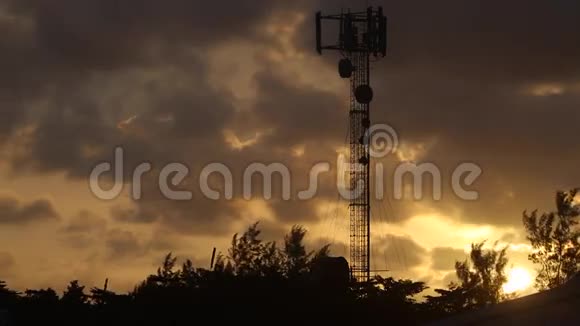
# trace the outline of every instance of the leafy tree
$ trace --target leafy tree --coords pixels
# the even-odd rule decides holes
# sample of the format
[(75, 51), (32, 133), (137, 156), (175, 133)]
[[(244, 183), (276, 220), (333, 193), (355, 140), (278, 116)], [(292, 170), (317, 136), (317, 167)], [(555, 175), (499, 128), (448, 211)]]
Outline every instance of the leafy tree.
[(51, 288), (41, 289), (37, 290), (29, 289), (26, 290), (24, 299), (28, 302), (34, 304), (42, 306), (52, 306), (57, 304), (59, 300), (58, 294)]
[(435, 314), (436, 316), (459, 312), (470, 308), (468, 305), (467, 291), (458, 284), (453, 282), (448, 285), (448, 289), (436, 289), (434, 290), (439, 296), (426, 296), (427, 301), (426, 304), (431, 313)]
[(5, 281), (0, 281), (0, 307), (3, 307), (14, 304), (18, 299), (18, 294), (16, 291), (10, 290), (7, 286)]
[(232, 264), (228, 257), (224, 256), (221, 252), (217, 254), (213, 269), (214, 272), (223, 274), (232, 275), (234, 274), (234, 269)]
[(86, 304), (89, 298), (84, 292), (85, 286), (80, 286), (78, 280), (72, 280), (67, 287), (62, 296), (61, 301), (62, 302), (68, 305), (82, 305)]
[(328, 257), (330, 254), (329, 245), (325, 245), (317, 251), (307, 251), (303, 241), (307, 232), (305, 228), (296, 224), (285, 237), (285, 245), (283, 254), (284, 256), (285, 272), (287, 277), (292, 278), (308, 274), (311, 270), (314, 263), (318, 260), (324, 257)]
[(387, 301), (392, 302), (396, 302), (402, 304), (411, 305), (416, 303), (416, 295), (428, 288), (424, 282), (417, 282), (406, 279), (396, 280), (392, 277), (384, 278), (380, 276), (376, 276), (374, 281), (375, 295), (382, 298)]
[(285, 235), (285, 243), (284, 252), (286, 259), (286, 274), (291, 277), (307, 272), (309, 260), (313, 253), (307, 253), (303, 241), (307, 231), (301, 226), (293, 226), (289, 234)]
[(459, 283), (452, 282), (447, 289), (435, 289), (439, 296), (427, 296), (427, 303), (434, 309), (442, 312), (449, 313), (475, 308), (498, 303), (511, 297), (503, 293), (502, 286), (507, 280), (505, 273), (505, 268), (508, 262), (506, 255), (507, 247), (504, 247), (499, 250), (492, 249), (486, 250), (482, 249), (486, 241), (476, 244), (472, 244), (469, 259), (462, 262), (457, 261), (455, 264), (455, 270)]
[(316, 260), (329, 255), (329, 244), (316, 251), (307, 251), (303, 241), (307, 232), (302, 226), (293, 226), (289, 233), (284, 237), (284, 249), (277, 248), (276, 242), (263, 242), (259, 237), (261, 233), (258, 227), (258, 222), (248, 228), (240, 237), (237, 233), (233, 236), (232, 243), (227, 258), (218, 253), (215, 265), (214, 270), (242, 276), (270, 276), (292, 278), (306, 275), (310, 270), (313, 264)]
[(126, 303), (130, 297), (127, 295), (120, 295), (114, 292), (115, 291), (108, 290), (108, 279), (106, 279), (104, 287), (102, 288), (95, 287), (91, 288), (89, 298), (92, 303), (98, 306), (109, 306), (118, 307), (122, 304)]
[(0, 280), (0, 293), (13, 293), (14, 291), (9, 290), (5, 281)]
[(179, 272), (180, 280), (185, 287), (191, 288), (196, 287), (200, 281), (201, 277), (198, 271), (195, 269), (191, 260), (187, 259), (182, 265), (181, 271)]
[(424, 282), (417, 282), (406, 279), (396, 279), (392, 277), (386, 277), (376, 276), (368, 282), (351, 284), (351, 289), (354, 295), (354, 300), (349, 303), (356, 312), (353, 312), (361, 316), (356, 320), (366, 323), (389, 323), (397, 325), (410, 325), (419, 324), (423, 321), (422, 305), (417, 302), (417, 295), (424, 291), (427, 287)]
[(536, 289), (543, 290), (554, 288), (564, 283), (580, 270), (580, 245), (579, 241), (580, 233), (577, 227), (580, 210), (574, 201), (578, 191), (576, 189), (568, 192), (557, 192), (556, 199), (556, 211), (538, 215), (537, 211), (523, 213), (523, 223), (527, 233), (527, 238), (530, 242), (533, 249), (529, 257), (532, 262), (539, 265), (538, 274), (535, 281)]
[(165, 257), (163, 261), (162, 266), (157, 269), (157, 274), (151, 277), (152, 280), (157, 283), (158, 286), (164, 287), (168, 287), (177, 286), (180, 282), (180, 273), (174, 270), (175, 268), (177, 258), (173, 257), (172, 253), (168, 253)]
[(327, 244), (322, 247), (315, 253), (310, 261), (310, 265), (311, 265), (318, 260), (325, 257), (329, 257), (331, 253), (330, 250), (330, 244)]
[(259, 237), (261, 232), (258, 228), (258, 222), (248, 228), (240, 237), (237, 233), (233, 236), (231, 248), (229, 250), (229, 254), (228, 258), (231, 263), (232, 269), (236, 275), (247, 276), (255, 276), (280, 275), (282, 267), (282, 258), (275, 242), (270, 242), (264, 243)]
[(175, 269), (177, 259), (170, 251), (164, 258), (160, 266), (157, 270), (155, 274), (150, 275), (134, 289), (133, 296), (138, 298), (140, 302), (153, 303), (159, 302), (164, 303), (173, 302), (180, 299), (181, 293), (176, 293), (180, 290), (185, 288), (189, 285), (193, 286), (195, 269), (190, 261), (185, 263), (182, 270)]

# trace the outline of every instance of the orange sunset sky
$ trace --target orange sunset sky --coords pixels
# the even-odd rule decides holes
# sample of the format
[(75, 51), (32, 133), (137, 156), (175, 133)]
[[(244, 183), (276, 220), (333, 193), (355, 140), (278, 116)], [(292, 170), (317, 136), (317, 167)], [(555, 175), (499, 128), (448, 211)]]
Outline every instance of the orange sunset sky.
[[(259, 220), (265, 239), (280, 241), (293, 224), (303, 224), (309, 231), (306, 242), (312, 250), (332, 242), (332, 254), (348, 256), (348, 202), (336, 198), (336, 159), (344, 151), (348, 112), (348, 80), (339, 79), (336, 68), (339, 57), (335, 52), (319, 56), (314, 49), (314, 11), (338, 12), (341, 6), (362, 9), (360, 1), (324, 1), (58, 0), (0, 0), (0, 278), (16, 289), (51, 287), (61, 290), (70, 280), (77, 279), (88, 286), (101, 285), (107, 277), (112, 290), (127, 291), (156, 268), (165, 254), (171, 251), (181, 259), (190, 258), (197, 267), (208, 267), (213, 246), (225, 253), (233, 235)], [(554, 192), (580, 186), (578, 139), (580, 92), (580, 4), (570, 1), (366, 1), (370, 5), (382, 5), (388, 20), (388, 56), (370, 66), (375, 97), (371, 105), (371, 121), (390, 125), (398, 132), (399, 150), (384, 158), (387, 199), (372, 201), (372, 270), (390, 270), (391, 275), (425, 281), (431, 287), (443, 287), (454, 278), (454, 261), (465, 259), (471, 243), (486, 240), (509, 246), (510, 267), (518, 278), (534, 277), (534, 266), (526, 259), (530, 249), (521, 222), (523, 210), (554, 210)], [(443, 182), (442, 200), (433, 200), (427, 182), (424, 199), (392, 198), (392, 169), (402, 162), (433, 162), (440, 168)], [(277, 182), (271, 200), (263, 199), (258, 190), (250, 201), (240, 195), (244, 168), (254, 162), (286, 164), (292, 174), (292, 200), (282, 201)], [(89, 173), (98, 162), (112, 161), (116, 145), (124, 147), (124, 192), (114, 200), (99, 200), (89, 189)], [(199, 172), (208, 163), (220, 162), (232, 169), (234, 192), (232, 200), (204, 198), (199, 188)], [(192, 201), (171, 201), (159, 194), (157, 178), (159, 170), (169, 162), (181, 162), (190, 168), (189, 177), (177, 187), (193, 191)], [(475, 162), (484, 172), (470, 188), (479, 192), (479, 200), (463, 201), (451, 192), (451, 172), (461, 162)], [(321, 176), (318, 194), (311, 200), (297, 200), (295, 192), (306, 189), (310, 168), (318, 162), (329, 162), (333, 170)], [(143, 198), (134, 201), (130, 195), (131, 170), (141, 162), (150, 162), (154, 169), (143, 177)], [(528, 281), (512, 287), (523, 292), (530, 291)], [(218, 189), (224, 185), (218, 177), (210, 181)]]

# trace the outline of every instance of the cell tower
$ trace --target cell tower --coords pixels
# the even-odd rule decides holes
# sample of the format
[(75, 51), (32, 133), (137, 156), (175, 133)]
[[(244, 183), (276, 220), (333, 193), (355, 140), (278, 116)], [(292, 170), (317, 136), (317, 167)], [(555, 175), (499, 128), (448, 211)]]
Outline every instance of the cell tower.
[[(375, 58), (384, 57), (386, 53), (386, 19), (381, 6), (376, 9), (370, 7), (364, 12), (343, 12), (339, 14), (324, 15), (320, 12), (316, 12), (316, 45), (319, 55), (324, 50), (336, 50), (344, 57), (339, 61), (338, 68), (340, 78), (350, 78), (349, 142), (350, 146), (350, 160), (349, 183), (351, 191), (355, 189), (360, 189), (351, 199), (349, 204), (350, 224), (350, 269), (353, 280), (360, 282), (367, 282), (370, 278), (370, 138), (368, 134), (371, 124), (369, 110), (369, 105), (373, 97), (373, 92), (370, 86), (370, 61), (371, 55)], [(323, 46), (322, 35), (322, 25), (324, 21), (338, 23), (338, 43)], [(362, 190), (358, 185), (363, 184)], [(354, 165), (359, 168), (353, 169)]]

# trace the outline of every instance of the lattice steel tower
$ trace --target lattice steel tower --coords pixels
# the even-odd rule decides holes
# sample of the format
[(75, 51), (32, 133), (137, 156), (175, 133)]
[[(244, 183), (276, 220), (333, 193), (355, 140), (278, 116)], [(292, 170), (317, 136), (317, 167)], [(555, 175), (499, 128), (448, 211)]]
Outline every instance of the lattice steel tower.
[[(370, 144), (369, 129), (371, 125), (369, 109), (369, 105), (373, 97), (373, 92), (370, 86), (370, 70), (369, 66), (371, 55), (375, 58), (386, 56), (386, 19), (381, 6), (376, 9), (369, 7), (366, 12), (343, 12), (339, 14), (322, 15), (320, 11), (316, 13), (316, 44), (319, 55), (324, 50), (334, 50), (340, 52), (343, 58), (339, 61), (338, 68), (340, 77), (350, 79), (349, 143), (350, 147), (350, 162), (349, 179), (350, 189), (355, 194), (349, 199), (350, 229), (350, 265), (351, 275), (354, 280), (361, 282), (369, 281), (370, 275)], [(338, 23), (338, 43), (327, 45), (322, 45), (322, 24), (325, 20)]]

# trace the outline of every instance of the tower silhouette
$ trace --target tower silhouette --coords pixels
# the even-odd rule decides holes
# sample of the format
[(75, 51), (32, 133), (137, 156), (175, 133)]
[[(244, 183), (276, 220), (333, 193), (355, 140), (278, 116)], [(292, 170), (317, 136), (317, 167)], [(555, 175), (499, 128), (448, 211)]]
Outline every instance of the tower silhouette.
[[(373, 91), (370, 85), (370, 61), (371, 55), (375, 58), (384, 57), (386, 53), (386, 19), (381, 6), (376, 9), (370, 7), (364, 12), (343, 12), (339, 14), (323, 15), (320, 11), (316, 13), (316, 47), (319, 54), (324, 50), (331, 50), (338, 51), (342, 57), (339, 62), (338, 69), (340, 77), (350, 79), (349, 141), (350, 152), (349, 181), (351, 195), (349, 199), (350, 231), (350, 263), (351, 277), (355, 280), (361, 282), (369, 281), (370, 275), (370, 165), (371, 161), (370, 152), (370, 137), (369, 132), (371, 124), (369, 107), (373, 97)], [(322, 40), (323, 22), (331, 22), (338, 23), (338, 43), (324, 45)]]

